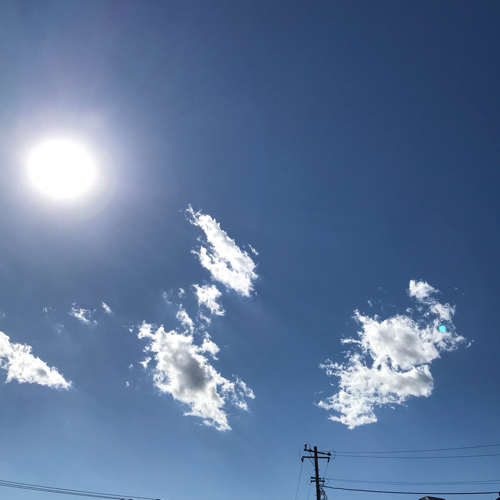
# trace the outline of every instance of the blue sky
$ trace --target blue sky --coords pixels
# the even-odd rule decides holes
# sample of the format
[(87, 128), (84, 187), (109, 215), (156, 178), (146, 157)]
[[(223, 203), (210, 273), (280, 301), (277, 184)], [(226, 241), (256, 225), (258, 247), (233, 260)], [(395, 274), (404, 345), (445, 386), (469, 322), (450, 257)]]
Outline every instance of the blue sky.
[[(0, 479), (176, 500), (295, 497), (300, 467), (299, 452), (305, 442), (322, 450), (381, 451), (460, 447), (499, 443), (499, 247), (499, 3), (490, 1), (189, 2), (112, 0), (3, 1), (0, 7), (0, 401)], [(439, 460), (378, 460), (338, 456), (329, 466), (326, 477), (364, 481), (468, 481), (497, 479), (499, 457)], [(74, 140), (90, 153), (98, 172), (94, 186), (82, 196), (64, 200), (51, 198), (35, 187), (28, 174), (29, 153), (47, 138)], [(4, 489), (5, 499), (50, 498), (47, 494)], [(305, 463), (297, 497), (306, 500), (311, 466)], [(370, 495), (327, 490), (329, 497), (359, 499)], [(364, 487), (366, 483), (330, 481), (329, 485)], [(494, 490), (499, 486), (463, 486), (470, 491)]]

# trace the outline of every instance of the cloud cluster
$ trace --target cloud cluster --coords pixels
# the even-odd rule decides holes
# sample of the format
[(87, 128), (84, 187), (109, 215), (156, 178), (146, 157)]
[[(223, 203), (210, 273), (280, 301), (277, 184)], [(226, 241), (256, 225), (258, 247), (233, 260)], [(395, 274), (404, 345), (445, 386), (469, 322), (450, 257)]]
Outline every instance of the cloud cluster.
[(77, 304), (73, 304), (71, 310), (68, 314), (74, 317), (85, 324), (89, 325), (92, 324), (97, 324), (96, 320), (92, 320), (91, 316), (92, 314), (90, 310), (83, 309), (78, 307)]
[(218, 222), (208, 215), (197, 212), (195, 212), (190, 205), (187, 211), (191, 223), (199, 227), (204, 231), (208, 244), (207, 248), (202, 245), (198, 251), (193, 251), (198, 257), (202, 266), (210, 272), (213, 279), (242, 295), (248, 297), (253, 290), (253, 282), (257, 277), (255, 271), (256, 265), (246, 251), (242, 251), (220, 226)]
[[(196, 316), (190, 317), (182, 304), (178, 304), (176, 318), (180, 325), (171, 331), (165, 331), (163, 326), (156, 328), (145, 321), (139, 329), (138, 337), (148, 341), (144, 351), (149, 355), (141, 363), (144, 368), (152, 371), (154, 384), (162, 392), (172, 395), (175, 400), (189, 406), (189, 411), (184, 414), (201, 418), (205, 424), (222, 431), (229, 430), (227, 408), (231, 405), (248, 411), (247, 400), (255, 397), (251, 389), (237, 377), (232, 381), (225, 378), (213, 367), (212, 360), (217, 360), (218, 347), (211, 339), (206, 330), (211, 321), (211, 316), (225, 316), (225, 311), (219, 300), (223, 293), (213, 284), (193, 284), (190, 288), (196, 297), (198, 309)], [(187, 210), (189, 222), (203, 229), (206, 237), (206, 246), (201, 245), (198, 251), (192, 251), (197, 255), (202, 266), (209, 270), (213, 279), (244, 296), (250, 296), (253, 289), (253, 282), (257, 277), (255, 270), (256, 265), (246, 252), (241, 250), (213, 218), (200, 212), (195, 213), (191, 207)], [(168, 293), (164, 292), (163, 296), (168, 305), (172, 307), (173, 292)], [(186, 295), (185, 288), (179, 288), (178, 298), (183, 299)]]
[(321, 366), (329, 376), (339, 377), (339, 392), (320, 402), (319, 406), (340, 414), (329, 416), (331, 420), (340, 422), (352, 429), (360, 425), (376, 422), (375, 408), (384, 405), (402, 404), (411, 396), (429, 396), (433, 388), (433, 380), (429, 366), (432, 361), (440, 357), (441, 352), (454, 350), (464, 338), (455, 334), (451, 319), (456, 309), (448, 304), (440, 304), (432, 295), (439, 292), (425, 282), (411, 280), (408, 292), (409, 296), (417, 301), (420, 318), (416, 320), (406, 315), (399, 315), (383, 320), (376, 316), (372, 317), (365, 316), (356, 311), (354, 317), (361, 328), (356, 339), (349, 338), (341, 341), (345, 344), (352, 344), (357, 347), (347, 353), (346, 362), (339, 364), (328, 360)]
[(217, 315), (222, 316), (226, 313), (223, 308), (216, 300), (222, 295), (215, 285), (208, 285), (200, 286), (196, 284), (193, 285), (199, 306), (203, 306), (207, 307), (212, 315)]
[[(409, 296), (417, 300), (421, 304), (428, 306), (430, 310), (430, 312), (436, 315), (444, 321), (450, 322), (455, 312), (455, 307), (448, 304), (441, 304), (430, 295), (440, 292), (427, 283), (422, 281), (416, 282), (418, 281), (411, 280), (409, 286), (408, 292)], [(429, 312), (425, 313), (428, 317)]]
[(67, 382), (61, 374), (54, 368), (49, 367), (46, 363), (34, 356), (31, 352), (32, 348), (30, 346), (17, 343), (11, 343), (9, 337), (0, 331), (0, 368), (7, 370), (7, 382), (15, 380), (21, 383), (34, 383), (55, 388), (69, 389), (72, 382)]
[(202, 418), (205, 424), (216, 428), (222, 431), (230, 429), (227, 419), (227, 414), (224, 408), (227, 404), (232, 404), (247, 410), (246, 398), (254, 398), (253, 392), (239, 378), (232, 382), (221, 376), (209, 362), (207, 355), (215, 359), (219, 349), (206, 333), (202, 345), (195, 345), (193, 335), (181, 334), (175, 331), (166, 332), (163, 327), (155, 329), (149, 324), (143, 323), (139, 331), (139, 338), (144, 338), (150, 340), (145, 350), (150, 353), (156, 362), (154, 369), (154, 384), (162, 392), (171, 394), (175, 399), (189, 406), (190, 410), (185, 414)]

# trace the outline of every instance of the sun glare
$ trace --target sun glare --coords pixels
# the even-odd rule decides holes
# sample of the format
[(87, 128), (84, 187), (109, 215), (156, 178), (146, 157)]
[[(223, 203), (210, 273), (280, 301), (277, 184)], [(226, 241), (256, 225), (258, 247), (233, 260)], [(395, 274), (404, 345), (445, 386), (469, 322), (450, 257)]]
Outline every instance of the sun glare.
[(73, 198), (83, 194), (96, 183), (97, 173), (95, 162), (86, 149), (73, 141), (65, 139), (51, 139), (41, 144), (32, 151), (28, 158), (28, 167), (31, 178), (36, 187), (49, 196), (61, 199)]

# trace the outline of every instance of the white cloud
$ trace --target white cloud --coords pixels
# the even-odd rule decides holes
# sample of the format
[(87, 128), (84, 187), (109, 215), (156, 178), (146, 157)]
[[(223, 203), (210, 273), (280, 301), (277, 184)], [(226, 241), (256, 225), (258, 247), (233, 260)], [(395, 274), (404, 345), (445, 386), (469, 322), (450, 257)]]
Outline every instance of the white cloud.
[(429, 298), (431, 294), (437, 293), (438, 291), (427, 283), (428, 282), (411, 280), (409, 284), (409, 288), (408, 292), (409, 296), (415, 298), (417, 301), (422, 302)]
[(143, 367), (145, 369), (146, 369), (148, 365), (151, 360), (151, 357), (146, 357), (143, 361), (139, 362)]
[(177, 400), (188, 405), (190, 410), (184, 414), (202, 418), (204, 423), (219, 430), (230, 430), (225, 409), (229, 403), (243, 409), (247, 409), (246, 398), (254, 398), (253, 392), (238, 378), (234, 383), (221, 376), (209, 362), (206, 353), (214, 358), (220, 348), (206, 335), (201, 346), (194, 345), (192, 335), (180, 334), (174, 331), (167, 332), (161, 327), (155, 330), (151, 325), (143, 323), (137, 336), (150, 340), (145, 351), (153, 353), (156, 364), (154, 371), (154, 384), (160, 391), (170, 394)]
[(102, 301), (101, 304), (106, 314), (112, 314), (112, 310), (107, 304)]
[(417, 281), (411, 280), (409, 285), (408, 296), (415, 298), (420, 303), (429, 306), (430, 312), (435, 314), (444, 321), (451, 321), (456, 309), (448, 304), (441, 304), (430, 295), (440, 292), (431, 286), (427, 282), (421, 281)]
[(253, 282), (257, 277), (255, 271), (256, 265), (246, 251), (242, 251), (213, 218), (200, 212), (194, 212), (191, 206), (187, 210), (189, 217), (189, 221), (203, 230), (207, 239), (208, 247), (201, 246), (198, 252), (193, 251), (199, 258), (200, 262), (211, 274), (213, 279), (222, 283), (227, 287), (232, 289), (244, 296), (249, 296), (253, 290)]
[(185, 296), (185, 290), (183, 288), (179, 288), (178, 297), (181, 298)]
[[(361, 327), (357, 339), (343, 339), (343, 344), (355, 344), (359, 349), (349, 351), (346, 356), (347, 362), (340, 364), (328, 360), (320, 366), (331, 376), (339, 377), (339, 392), (319, 403), (320, 407), (337, 412), (340, 416), (331, 415), (330, 419), (345, 424), (351, 429), (357, 426), (378, 421), (374, 411), (377, 406), (401, 404), (411, 396), (429, 396), (433, 388), (433, 380), (429, 366), (432, 361), (440, 357), (441, 352), (454, 350), (464, 338), (455, 334), (451, 319), (456, 309), (448, 304), (442, 305), (429, 295), (438, 291), (426, 283), (411, 281), (408, 294), (424, 305), (422, 317), (417, 320), (405, 315), (397, 315), (385, 320), (375, 317), (362, 316), (357, 310), (354, 317)], [(444, 332), (439, 329), (443, 320), (448, 322)]]
[(96, 321), (91, 319), (91, 311), (82, 308), (78, 308), (77, 304), (73, 304), (71, 310), (68, 314), (74, 317), (80, 321), (86, 324), (97, 324), (97, 322)]
[(32, 348), (30, 346), (17, 343), (11, 343), (9, 337), (0, 331), (0, 368), (7, 370), (7, 383), (15, 379), (20, 383), (34, 383), (55, 388), (60, 388), (67, 389), (71, 387), (71, 382), (67, 382), (61, 374), (54, 368), (49, 367), (46, 363), (34, 356), (31, 352)]
[(169, 299), (169, 293), (165, 291), (162, 294), (162, 296), (165, 301), (168, 305), (172, 305), (172, 303)]
[[(207, 325), (210, 325), (212, 321), (211, 318), (207, 317), (200, 312), (198, 314), (198, 318), (203, 321), (206, 322)], [(203, 326), (202, 327), (203, 329)]]
[(176, 318), (181, 324), (185, 329), (185, 330), (190, 332), (191, 333), (195, 330), (195, 326), (194, 323), (187, 313), (184, 309), (182, 305), (179, 305), (179, 307), (178, 311), (176, 315)]
[(259, 251), (258, 253), (256, 249), (254, 249), (250, 244), (248, 245), (253, 254), (257, 256), (259, 255)]
[(222, 295), (215, 285), (208, 285), (200, 286), (196, 284), (193, 285), (198, 302), (199, 306), (203, 305), (207, 307), (212, 315), (217, 315), (221, 316), (225, 314), (223, 307), (216, 300)]

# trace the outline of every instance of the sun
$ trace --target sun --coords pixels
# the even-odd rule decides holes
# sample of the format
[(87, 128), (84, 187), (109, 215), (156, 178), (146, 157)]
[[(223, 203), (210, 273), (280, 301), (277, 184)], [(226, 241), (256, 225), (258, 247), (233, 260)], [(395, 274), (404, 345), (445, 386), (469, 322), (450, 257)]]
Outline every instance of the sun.
[(45, 194), (58, 199), (69, 199), (81, 196), (93, 187), (97, 179), (97, 170), (95, 162), (91, 155), (83, 146), (69, 139), (58, 138), (47, 140), (40, 144), (29, 154), (27, 163), (30, 176), (35, 186)]

